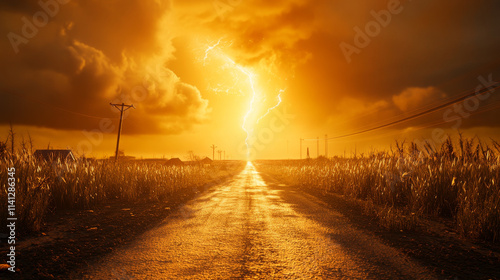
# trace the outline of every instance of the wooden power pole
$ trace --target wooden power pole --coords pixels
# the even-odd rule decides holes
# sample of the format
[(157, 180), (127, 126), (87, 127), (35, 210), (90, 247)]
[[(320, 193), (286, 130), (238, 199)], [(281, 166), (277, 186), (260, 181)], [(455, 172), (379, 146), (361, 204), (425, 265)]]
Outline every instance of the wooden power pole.
[(213, 151), (213, 159), (215, 162), (215, 149), (218, 147), (213, 144), (211, 147)]
[(328, 137), (326, 133), (325, 136), (325, 157), (328, 158)]
[(121, 132), (122, 126), (123, 116), (123, 112), (131, 108), (135, 108), (133, 104), (129, 105), (123, 104), (125, 103), (120, 104), (116, 104), (110, 103), (110, 105), (114, 107), (120, 111), (120, 118), (118, 132), (116, 148), (115, 155), (115, 161), (117, 161), (118, 160), (119, 146)]
[(319, 158), (320, 154), (319, 150), (319, 146), (320, 140), (319, 142), (319, 137), (317, 137), (317, 158)]

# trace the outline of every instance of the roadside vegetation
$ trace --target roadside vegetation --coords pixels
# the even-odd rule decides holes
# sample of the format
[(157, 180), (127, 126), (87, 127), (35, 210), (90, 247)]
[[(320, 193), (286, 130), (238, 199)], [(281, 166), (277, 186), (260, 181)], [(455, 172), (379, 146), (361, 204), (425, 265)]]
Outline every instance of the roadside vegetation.
[(415, 143), (396, 143), (396, 148), (389, 152), (381, 152), (347, 158), (336, 157), (331, 159), (321, 158), (313, 160), (289, 161), (266, 161), (257, 165), (258, 170), (272, 175), (288, 184), (304, 188), (319, 194), (335, 193), (361, 202), (366, 212), (376, 217), (381, 225), (393, 230), (415, 230), (421, 217), (448, 219), (464, 237), (500, 242), (500, 144), (492, 140), (488, 145), (477, 139), (465, 139), (460, 136), (455, 142), (449, 138), (439, 147), (434, 147), (429, 144), (419, 148)]
[[(14, 155), (6, 153), (0, 161), (0, 180), (1, 184), (0, 201), (7, 202), (7, 168), (15, 167), (16, 189), (16, 210), (17, 223), (22, 231), (36, 231), (40, 230), (47, 216), (60, 210), (67, 209), (89, 209), (111, 200), (130, 201), (142, 201), (146, 203), (152, 203), (156, 201), (165, 201), (201, 191), (214, 184), (222, 182), (241, 171), (244, 166), (244, 162), (215, 162), (211, 164), (188, 164), (177, 166), (170, 166), (161, 161), (152, 161), (148, 162), (137, 160), (131, 161), (95, 160), (79, 160), (72, 162), (49, 162), (35, 159), (28, 151)], [(7, 203), (1, 203), (0, 220), (7, 221)]]

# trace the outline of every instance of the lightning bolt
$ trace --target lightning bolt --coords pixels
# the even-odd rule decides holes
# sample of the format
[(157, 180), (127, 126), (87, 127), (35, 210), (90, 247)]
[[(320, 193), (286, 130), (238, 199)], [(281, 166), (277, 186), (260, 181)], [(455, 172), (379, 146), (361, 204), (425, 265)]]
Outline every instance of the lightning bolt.
[[(221, 51), (220, 46), (223, 39), (219, 39), (216, 43), (207, 47), (205, 51), (205, 55), (203, 61), (203, 65), (205, 66), (209, 56), (211, 52), (225, 62), (224, 68), (230, 68), (235, 69), (240, 72), (247, 77), (251, 90), (252, 97), (247, 111), (243, 118), (243, 122), (241, 128), (246, 134), (245, 144), (247, 149), (247, 158), (249, 161), (250, 155), (250, 139), (253, 129), (249, 129), (248, 126), (249, 119), (254, 110), (257, 95), (255, 78), (256, 74), (249, 69), (238, 64), (232, 59)], [(258, 119), (257, 123), (266, 116), (274, 109), (279, 106), (282, 101), (281, 94), (287, 89), (281, 89), (278, 96), (278, 103), (274, 106), (268, 109), (266, 113)], [(218, 89), (214, 89), (214, 91), (219, 92), (224, 92), (224, 90)], [(238, 82), (238, 78), (235, 78), (235, 87)], [(225, 92), (229, 92), (228, 88)]]
[(218, 46), (219, 46), (220, 42), (221, 42), (222, 38), (218, 40), (218, 42), (211, 46), (207, 46), (209, 47), (205, 50), (205, 55), (203, 60), (204, 62), (203, 61), (203, 66), (207, 65), (206, 64), (206, 60), (208, 59), (208, 55), (210, 51), (211, 51)]
[(269, 113), (280, 105), (282, 101), (281, 94), (285, 92), (286, 89), (280, 89), (278, 96), (277, 95), (278, 103), (276, 105), (268, 109), (266, 113), (258, 119), (256, 123), (259, 123), (260, 121), (261, 120), (269, 114)]
[(248, 76), (252, 91), (252, 97), (249, 108), (247, 112), (244, 117), (244, 122), (243, 120), (242, 128), (245, 132), (247, 135), (245, 142), (247, 149), (247, 160), (249, 160), (250, 156), (250, 147), (249, 140), (251, 133), (251, 131), (246, 130), (246, 125), (249, 117), (253, 110), (256, 94), (253, 77), (255, 77), (253, 75), (248, 72), (247, 74)]
[(247, 129), (247, 125), (248, 119), (251, 113), (253, 112), (254, 108), (255, 99), (257, 94), (255, 88), (255, 82), (254, 80), (255, 74), (250, 71), (250, 70), (239, 65), (230, 58), (228, 56), (224, 55), (225, 58), (228, 62), (242, 73), (248, 77), (248, 80), (251, 88), (252, 94), (252, 98), (250, 102), (249, 108), (243, 119), (242, 128), (245, 132), (247, 136), (245, 140), (245, 142), (247, 150), (247, 159), (251, 158), (250, 157), (250, 146), (249, 141), (251, 134), (252, 131)]

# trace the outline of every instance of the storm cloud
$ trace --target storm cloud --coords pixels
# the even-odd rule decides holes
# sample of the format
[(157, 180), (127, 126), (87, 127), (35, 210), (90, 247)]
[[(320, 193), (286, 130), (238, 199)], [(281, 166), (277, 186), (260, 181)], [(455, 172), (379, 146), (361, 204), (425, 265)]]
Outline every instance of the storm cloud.
[[(202, 34), (212, 34), (213, 38), (222, 37), (232, 41), (236, 60), (250, 66), (267, 65), (282, 78), (287, 77), (286, 100), (290, 102), (304, 127), (313, 127), (330, 119), (345, 116), (345, 110), (333, 110), (341, 104), (355, 100), (361, 104), (391, 104), (379, 108), (374, 114), (390, 117), (398, 116), (402, 109), (420, 109), (450, 97), (457, 96), (468, 90), (474, 90), (479, 83), (478, 78), (493, 75), (493, 80), (500, 81), (500, 37), (497, 31), (500, 19), (496, 14), (500, 11), (500, 3), (490, 0), (455, 3), (425, 0), (419, 1), (380, 0), (374, 1), (233, 1), (217, 1), (224, 4), (215, 9), (211, 2), (193, 0), (176, 3), (176, 8), (181, 14), (180, 19), (192, 30), (200, 29)], [(478, 117), (464, 125), (476, 125), (497, 126), (498, 114), (492, 118), (492, 113)], [(348, 59), (340, 46), (344, 44), (356, 45), (359, 36), (365, 37), (366, 43)], [(398, 13), (389, 13), (392, 7)], [(354, 127), (360, 123), (351, 123)]]
[(170, 1), (69, 1), (44, 0), (40, 1), (6, 1), (0, 5), (0, 33), (4, 35), (0, 45), (0, 61), (3, 66), (0, 75), (0, 98), (3, 108), (0, 114), (0, 122), (64, 129), (94, 129), (102, 118), (116, 118), (119, 114), (110, 107), (109, 102), (129, 102), (135, 104), (136, 110), (127, 116), (127, 133), (178, 133), (190, 128), (195, 124), (205, 122), (209, 117), (208, 100), (204, 99), (196, 87), (183, 82), (175, 73), (165, 67), (166, 62), (173, 58), (172, 34), (167, 23), (172, 8)]

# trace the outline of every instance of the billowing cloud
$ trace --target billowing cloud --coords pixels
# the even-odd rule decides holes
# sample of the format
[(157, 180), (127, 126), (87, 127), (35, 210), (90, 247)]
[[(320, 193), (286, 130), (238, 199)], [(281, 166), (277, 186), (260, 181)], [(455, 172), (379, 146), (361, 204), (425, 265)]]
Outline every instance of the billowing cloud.
[[(127, 133), (178, 133), (189, 128), (194, 124), (207, 121), (209, 113), (208, 102), (196, 87), (185, 83), (173, 72), (164, 66), (173, 56), (172, 35), (167, 24), (171, 9), (169, 1), (83, 1), (66, 1), (46, 0), (39, 3), (35, 1), (6, 2), (1, 5), (2, 22), (0, 32), (7, 35), (0, 45), (0, 60), (4, 66), (0, 71), (0, 100), (8, 109), (0, 112), (0, 122), (65, 129), (92, 129), (101, 118), (117, 118), (117, 112), (111, 110), (110, 102), (132, 102), (137, 109), (127, 116)], [(43, 14), (49, 21), (43, 22), (43, 18)]]
[(406, 89), (398, 95), (393, 95), (392, 99), (395, 105), (402, 111), (407, 111), (418, 108), (422, 106), (447, 97), (445, 93), (434, 87), (420, 88), (416, 87), (412, 87)]

